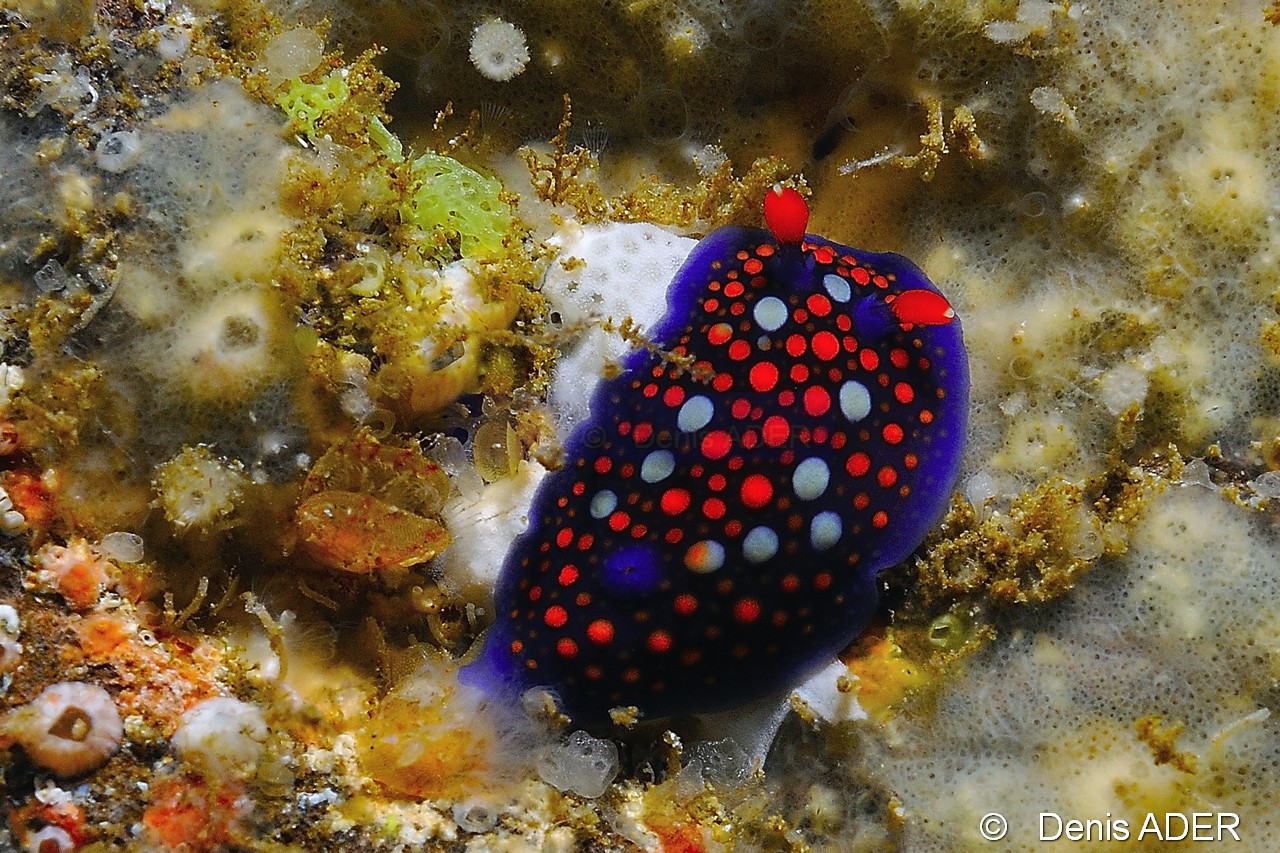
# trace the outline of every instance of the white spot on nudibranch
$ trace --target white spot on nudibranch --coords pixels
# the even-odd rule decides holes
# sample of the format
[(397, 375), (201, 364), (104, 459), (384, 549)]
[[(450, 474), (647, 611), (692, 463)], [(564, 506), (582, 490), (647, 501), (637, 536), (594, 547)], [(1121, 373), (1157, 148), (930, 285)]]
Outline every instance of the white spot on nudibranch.
[(611, 514), (617, 505), (617, 496), (613, 491), (605, 489), (595, 494), (591, 501), (589, 509), (591, 516), (598, 520), (606, 517)]
[(690, 571), (700, 574), (706, 574), (716, 571), (724, 565), (725, 551), (723, 545), (713, 540), (702, 540), (690, 546), (685, 555), (684, 561), (686, 566)]
[(797, 465), (792, 477), (794, 493), (800, 500), (807, 501), (813, 500), (819, 497), (826, 491), (829, 481), (830, 472), (827, 464), (821, 458), (813, 457), (804, 460)]
[(770, 296), (762, 299), (755, 305), (753, 316), (757, 324), (767, 331), (772, 332), (782, 327), (788, 316), (787, 306), (777, 297)]
[(683, 432), (694, 432), (706, 426), (710, 421), (714, 412), (714, 405), (708, 397), (701, 395), (697, 395), (686, 400), (677, 414), (677, 425)]
[(646, 456), (641, 465), (640, 476), (643, 481), (651, 484), (659, 482), (671, 475), (675, 467), (674, 455), (669, 450), (656, 450)]
[(774, 556), (778, 551), (779, 541), (777, 534), (774, 530), (766, 526), (759, 526), (748, 532), (743, 541), (743, 553), (746, 561), (757, 564), (765, 562)]
[(852, 422), (857, 422), (864, 418), (871, 412), (871, 399), (868, 389), (860, 382), (849, 380), (842, 385), (839, 392), (839, 403), (841, 411), (846, 418)]
[(835, 274), (827, 274), (823, 279), (823, 285), (833, 300), (837, 302), (847, 302), (851, 297), (851, 289), (849, 283), (843, 278)]
[(810, 527), (810, 537), (812, 546), (815, 551), (824, 551), (835, 545), (842, 535), (843, 527), (839, 514), (829, 511), (820, 513), (813, 518)]

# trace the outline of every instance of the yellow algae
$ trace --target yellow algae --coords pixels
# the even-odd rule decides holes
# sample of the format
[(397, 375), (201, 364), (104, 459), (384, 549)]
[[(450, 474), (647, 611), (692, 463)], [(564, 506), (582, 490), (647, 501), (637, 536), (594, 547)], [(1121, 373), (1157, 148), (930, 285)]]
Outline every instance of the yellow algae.
[(1160, 725), (1164, 721), (1159, 716), (1150, 715), (1135, 721), (1135, 728), (1140, 738), (1150, 746), (1156, 766), (1168, 764), (1184, 773), (1193, 774), (1197, 772), (1199, 761), (1195, 753), (1180, 751), (1176, 748), (1177, 741), (1184, 728), (1182, 723), (1175, 722), (1165, 726)]

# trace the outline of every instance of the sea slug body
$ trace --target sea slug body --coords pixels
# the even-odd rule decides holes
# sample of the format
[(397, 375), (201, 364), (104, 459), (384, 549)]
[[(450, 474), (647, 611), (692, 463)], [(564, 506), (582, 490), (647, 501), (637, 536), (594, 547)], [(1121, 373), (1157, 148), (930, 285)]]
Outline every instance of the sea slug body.
[(918, 268), (899, 255), (864, 252), (804, 233), (808, 212), (796, 191), (774, 189), (765, 202), (768, 231), (734, 226), (718, 229), (700, 242), (668, 288), (668, 311), (650, 334), (655, 347), (631, 355), (618, 375), (597, 385), (589, 417), (566, 441), (564, 467), (544, 479), (529, 514), (530, 526), (509, 551), (496, 591), (496, 621), (479, 656), (462, 671), (464, 680), (493, 690), (552, 689), (566, 711), (586, 723), (605, 721), (611, 708), (634, 705), (647, 718), (727, 709), (791, 685), (825, 664), (864, 629), (876, 609), (876, 575), (911, 554), (944, 508), (958, 472), (968, 404), (968, 372), (961, 330), (950, 305)]

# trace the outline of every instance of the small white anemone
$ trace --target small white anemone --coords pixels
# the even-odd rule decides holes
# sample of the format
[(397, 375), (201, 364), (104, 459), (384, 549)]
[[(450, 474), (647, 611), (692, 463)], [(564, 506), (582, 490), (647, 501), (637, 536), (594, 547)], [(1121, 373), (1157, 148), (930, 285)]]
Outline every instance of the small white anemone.
[(524, 33), (520, 28), (499, 18), (490, 18), (476, 27), (473, 33), (469, 55), (474, 66), (486, 78), (501, 82), (510, 80), (523, 72), (530, 58), (530, 54)]
[(21, 746), (33, 763), (59, 777), (72, 777), (100, 767), (119, 749), (123, 736), (123, 724), (113, 698), (103, 687), (82, 682), (61, 682), (49, 686), (28, 704), (15, 709), (5, 718), (4, 727)]
[(214, 697), (201, 702), (185, 712), (170, 743), (183, 761), (210, 777), (248, 777), (256, 771), (265, 751), (268, 728), (260, 706), (230, 697)]

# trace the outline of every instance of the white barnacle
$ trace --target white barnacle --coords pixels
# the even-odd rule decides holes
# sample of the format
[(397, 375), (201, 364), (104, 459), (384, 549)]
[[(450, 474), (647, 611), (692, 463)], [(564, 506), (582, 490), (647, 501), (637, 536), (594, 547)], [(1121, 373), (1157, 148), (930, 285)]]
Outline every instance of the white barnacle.
[(77, 775), (100, 767), (119, 749), (123, 735), (123, 725), (114, 700), (107, 691), (98, 686), (81, 682), (61, 682), (48, 687), (27, 705), (14, 709), (5, 720), (4, 727), (21, 746), (34, 764), (63, 778)]
[(20, 390), (25, 382), (24, 370), (20, 367), (6, 363), (0, 363), (0, 410), (7, 408), (13, 394)]
[(18, 532), (24, 528), (26, 521), (25, 516), (15, 508), (12, 499), (7, 492), (0, 486), (0, 530), (7, 532)]

